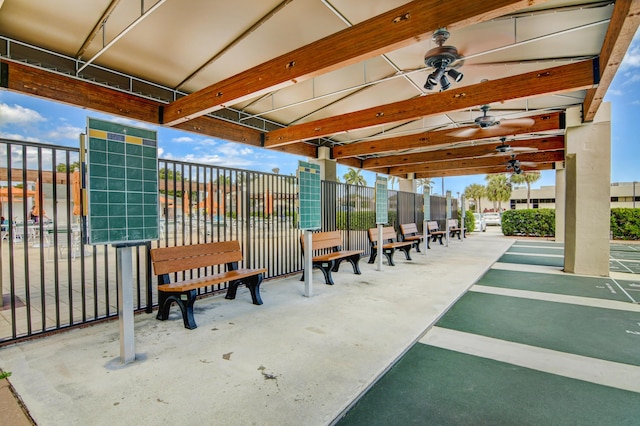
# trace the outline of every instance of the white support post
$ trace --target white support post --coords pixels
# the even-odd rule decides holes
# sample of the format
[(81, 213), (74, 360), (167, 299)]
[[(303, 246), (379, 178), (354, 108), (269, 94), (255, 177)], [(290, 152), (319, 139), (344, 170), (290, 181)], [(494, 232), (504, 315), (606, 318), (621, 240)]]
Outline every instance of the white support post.
[(428, 231), (427, 220), (426, 219), (423, 223), (423, 243), (424, 247), (423, 251), (424, 255), (427, 255), (428, 245), (428, 237), (429, 239)]
[(382, 271), (383, 243), (382, 236), (383, 238), (383, 224), (378, 224), (377, 235), (378, 233), (377, 244), (377, 264), (376, 262), (377, 267), (376, 268), (378, 271)]
[(312, 274), (313, 272), (312, 252), (313, 254), (312, 239), (312, 232), (309, 230), (304, 230), (304, 245), (306, 254), (304, 258), (304, 265), (305, 287), (304, 296), (308, 297), (312, 297), (313, 295)]
[(132, 246), (116, 246), (117, 275), (117, 284), (119, 297), (118, 304), (119, 325), (120, 337), (120, 357), (123, 364), (131, 363), (135, 360), (134, 318), (133, 299), (133, 280), (132, 257)]

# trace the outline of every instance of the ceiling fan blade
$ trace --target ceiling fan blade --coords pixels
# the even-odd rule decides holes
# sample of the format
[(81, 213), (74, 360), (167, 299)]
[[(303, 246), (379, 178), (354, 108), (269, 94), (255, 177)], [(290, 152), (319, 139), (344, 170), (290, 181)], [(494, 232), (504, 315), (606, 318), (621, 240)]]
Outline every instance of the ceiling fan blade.
[(448, 135), (456, 137), (469, 137), (474, 136), (483, 129), (481, 129), (477, 127), (468, 127), (466, 128), (462, 128), (454, 131), (448, 134)]
[(537, 148), (531, 147), (511, 147), (511, 152), (520, 152), (518, 153), (527, 152), (533, 152), (537, 151)]
[(505, 127), (529, 127), (535, 124), (535, 120), (530, 118), (516, 118), (512, 119), (506, 119), (500, 120), (500, 121), (499, 125)]

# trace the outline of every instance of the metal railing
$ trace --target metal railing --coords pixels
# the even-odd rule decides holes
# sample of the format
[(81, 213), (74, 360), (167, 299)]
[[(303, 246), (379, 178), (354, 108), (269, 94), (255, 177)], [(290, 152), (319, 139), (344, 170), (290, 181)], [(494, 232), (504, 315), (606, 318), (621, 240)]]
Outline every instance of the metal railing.
[[(74, 180), (79, 169), (79, 150), (74, 148), (0, 139), (0, 213), (4, 219), (0, 241), (0, 283), (3, 299), (0, 309), (0, 346), (26, 338), (107, 319), (117, 317), (116, 250), (112, 245), (86, 245), (83, 238), (81, 197), (74, 193)], [(157, 302), (156, 279), (151, 273), (147, 254), (149, 248), (237, 240), (241, 243), (245, 268), (266, 267), (266, 279), (299, 273), (303, 268), (300, 232), (297, 226), (297, 181), (296, 177), (159, 159), (160, 239), (134, 248), (134, 310), (151, 312)], [(340, 230), (347, 249), (361, 249), (368, 255), (369, 247), (366, 230), (375, 226), (374, 188), (322, 181), (322, 230)], [(389, 216), (391, 225), (414, 221), (422, 228), (422, 195), (389, 190)], [(444, 197), (431, 196), (432, 219), (444, 220)], [(203, 269), (175, 275), (178, 280), (219, 272)], [(201, 290), (202, 295), (226, 290), (226, 283)]]

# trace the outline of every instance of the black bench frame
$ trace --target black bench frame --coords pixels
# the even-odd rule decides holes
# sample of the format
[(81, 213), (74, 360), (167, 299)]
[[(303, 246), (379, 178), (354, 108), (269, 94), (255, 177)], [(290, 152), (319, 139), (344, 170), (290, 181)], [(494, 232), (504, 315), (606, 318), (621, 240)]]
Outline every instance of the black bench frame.
[[(328, 231), (324, 232), (314, 232), (312, 235), (312, 252), (330, 249), (330, 252), (316, 255), (312, 257), (312, 268), (317, 268), (321, 270), (325, 278), (326, 285), (334, 285), (331, 272), (337, 272), (342, 261), (346, 260), (352, 264), (354, 274), (361, 274), (359, 266), (359, 260), (364, 251), (352, 250), (342, 250), (343, 245), (341, 235), (339, 231)], [(300, 239), (303, 255), (305, 251), (304, 242), (304, 235), (300, 235)], [(300, 281), (304, 281), (304, 270)]]
[[(167, 247), (151, 249), (149, 253), (152, 260), (154, 272), (158, 277), (158, 312), (156, 318), (163, 321), (168, 319), (171, 305), (174, 302), (180, 307), (185, 328), (192, 329), (197, 328), (193, 313), (193, 306), (198, 294), (198, 289), (223, 283), (228, 281), (228, 289), (225, 299), (235, 299), (237, 289), (240, 284), (245, 284), (250, 291), (253, 304), (258, 305), (263, 304), (259, 290), (266, 269), (238, 269), (238, 262), (242, 260), (242, 254), (238, 240), (225, 242), (209, 243), (172, 247)], [(169, 274), (225, 264), (226, 271), (201, 277), (172, 283)]]
[[(396, 250), (400, 250), (403, 251), (407, 260), (412, 260), (410, 254), (410, 250), (414, 243), (410, 241), (397, 241), (397, 233), (393, 227), (383, 227), (382, 244), (382, 249), (383, 255), (387, 258), (389, 266), (395, 266), (393, 260), (393, 256)], [(368, 235), (371, 251), (370, 257), (368, 263), (373, 264), (377, 256), (378, 249), (377, 248), (378, 228), (372, 228), (368, 230)]]

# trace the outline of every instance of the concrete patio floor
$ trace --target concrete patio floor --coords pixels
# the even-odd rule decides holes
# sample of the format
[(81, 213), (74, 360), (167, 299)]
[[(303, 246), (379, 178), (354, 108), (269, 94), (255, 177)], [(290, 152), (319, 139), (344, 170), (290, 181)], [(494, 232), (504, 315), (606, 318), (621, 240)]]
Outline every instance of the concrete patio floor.
[(330, 424), (432, 325), (493, 263), (514, 242), (493, 232), (471, 234), (465, 241), (451, 240), (449, 247), (434, 244), (427, 254), (412, 253), (413, 261), (407, 261), (401, 253), (395, 257), (396, 267), (384, 266), (381, 272), (361, 259), (362, 275), (354, 275), (347, 264), (334, 274), (335, 286), (325, 286), (320, 271), (314, 271), (314, 297), (303, 297), (304, 285), (297, 276), (269, 281), (262, 285), (263, 306), (252, 305), (247, 291), (243, 290), (233, 302), (219, 296), (197, 301), (195, 316), (199, 328), (190, 331), (184, 328), (178, 309), (173, 307), (170, 321), (157, 321), (154, 313), (135, 316), (136, 361), (127, 365), (120, 364), (118, 322), (108, 322), (0, 349), (1, 368), (12, 373), (10, 381), (38, 425), (121, 424), (149, 425), (167, 422), (181, 424)]

